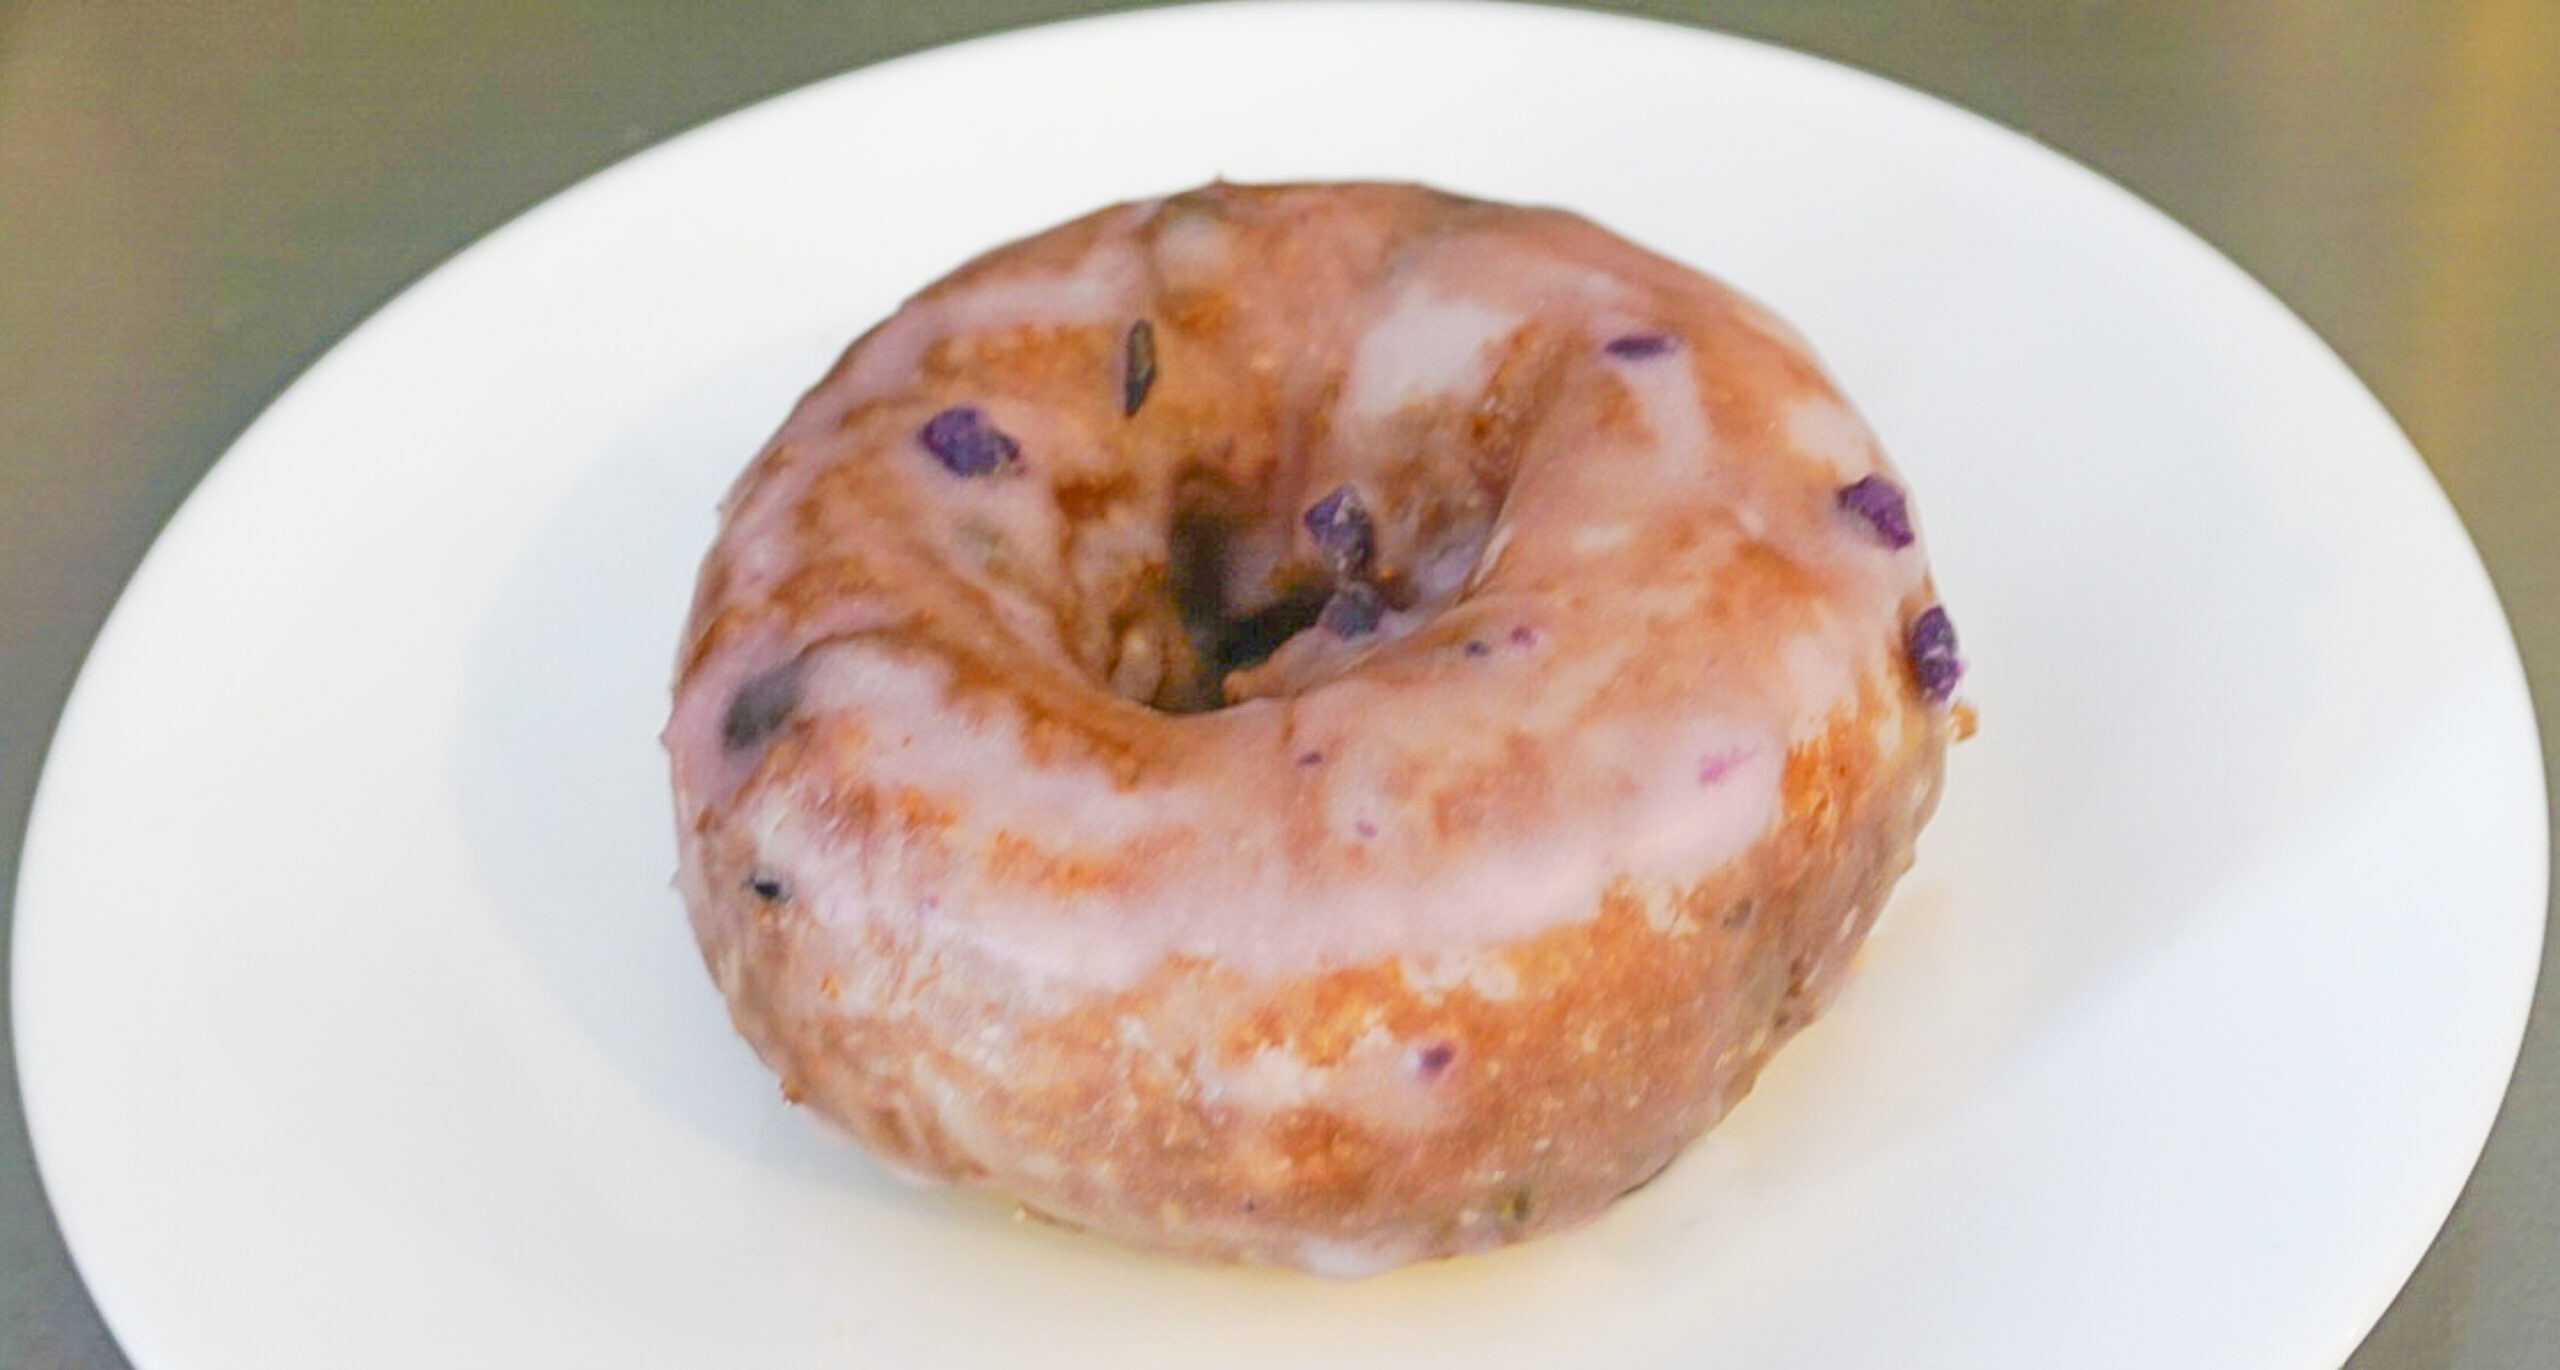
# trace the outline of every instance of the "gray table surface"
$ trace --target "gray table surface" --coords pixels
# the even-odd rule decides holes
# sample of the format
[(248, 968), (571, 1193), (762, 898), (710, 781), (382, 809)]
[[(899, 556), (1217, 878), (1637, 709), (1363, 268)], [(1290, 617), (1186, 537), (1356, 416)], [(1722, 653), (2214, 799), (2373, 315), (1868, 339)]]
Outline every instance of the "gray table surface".
[[(939, 5), (788, 0), (449, 0), (436, 4), (241, 0), (182, 6), (127, 0), (0, 0), (0, 655), (0, 899), (7, 899), (45, 744), (88, 645), (147, 544), (211, 462), (295, 375), (386, 299), (488, 230), (581, 176), (698, 122), (810, 80), (957, 38), (1107, 7), (1084, 0), (953, 0)], [(2470, 528), (2509, 610), (2543, 715), (2560, 706), (2560, 4), (2534, 0), (1692, 0), (1602, 5), (1761, 38), (1879, 72), (2014, 126), (2109, 175), (2200, 232), (2281, 296), (2342, 354), (2410, 433)], [(2560, 977), (2545, 975), (2515, 1084), (2471, 1185), (2420, 1270), (2351, 1364), (2359, 1370), (2560, 1366)], [(0, 1044), (0, 1370), (104, 1370), (125, 1365), (64, 1254), (29, 1155), (9, 1045)]]

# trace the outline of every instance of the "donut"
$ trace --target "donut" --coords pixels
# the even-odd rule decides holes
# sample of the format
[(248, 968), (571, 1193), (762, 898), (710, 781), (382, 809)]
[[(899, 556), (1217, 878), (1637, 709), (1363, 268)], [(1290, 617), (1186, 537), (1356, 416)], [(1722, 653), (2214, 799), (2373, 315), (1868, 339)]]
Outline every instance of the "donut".
[(1800, 337), (1761, 304), (1575, 216), (1392, 184), (1217, 185), (1094, 213), (970, 261), (867, 332), (802, 400), (728, 493), (683, 633), (668, 729), (683, 900), (734, 1024), (782, 1087), (907, 1177), (987, 1188), (1035, 1215), (1163, 1252), (1355, 1276), (1574, 1227), (1653, 1176), (1745, 1094), (1773, 1051), (1825, 1007), (1913, 852), (1967, 711), (1952, 698), (1962, 666), (1903, 485)]

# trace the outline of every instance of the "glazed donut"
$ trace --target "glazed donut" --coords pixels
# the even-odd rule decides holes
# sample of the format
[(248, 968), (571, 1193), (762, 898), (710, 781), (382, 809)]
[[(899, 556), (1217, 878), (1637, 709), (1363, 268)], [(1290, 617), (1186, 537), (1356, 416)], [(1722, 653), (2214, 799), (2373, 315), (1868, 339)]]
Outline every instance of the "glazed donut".
[(729, 494), (683, 638), (670, 726), (682, 896), (735, 1024), (783, 1086), (908, 1176), (989, 1187), (1036, 1214), (1159, 1250), (1356, 1275), (1587, 1221), (1719, 1119), (1834, 991), (1937, 802), (1960, 662), (1904, 495), (1867, 430), (1789, 327), (1751, 300), (1565, 212), (1496, 205), (1402, 185), (1217, 186), (1096, 213), (970, 262), (859, 339), (789, 417)]

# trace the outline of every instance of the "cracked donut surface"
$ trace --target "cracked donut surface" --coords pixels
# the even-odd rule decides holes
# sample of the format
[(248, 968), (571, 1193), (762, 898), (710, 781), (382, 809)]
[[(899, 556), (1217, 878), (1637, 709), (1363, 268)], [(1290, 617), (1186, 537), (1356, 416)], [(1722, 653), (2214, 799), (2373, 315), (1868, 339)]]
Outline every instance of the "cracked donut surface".
[(1834, 992), (1937, 801), (1960, 661), (1900, 479), (1799, 337), (1754, 301), (1563, 211), (1500, 206), (1404, 185), (1217, 186), (1102, 211), (986, 255), (931, 286), (854, 344), (756, 457), (727, 498), (682, 642), (670, 726), (684, 899), (737, 1027), (799, 1100), (911, 1176), (988, 1187), (1056, 1220), (1157, 1249), (1353, 1276), (1585, 1222), (1711, 1126)]

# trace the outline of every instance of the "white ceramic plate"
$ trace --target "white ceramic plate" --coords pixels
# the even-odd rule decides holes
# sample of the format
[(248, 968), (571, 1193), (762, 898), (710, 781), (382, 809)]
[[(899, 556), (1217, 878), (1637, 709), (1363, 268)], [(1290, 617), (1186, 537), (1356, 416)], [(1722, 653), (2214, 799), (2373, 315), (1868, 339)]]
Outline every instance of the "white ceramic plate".
[[(563, 194), (411, 289), (298, 382), (224, 459), (149, 557), (89, 662), (44, 779), (17, 906), (17, 1034), (33, 1136), (71, 1247), (116, 1334), (142, 1368), (1154, 1366), (2333, 1367), (2412, 1268), (2473, 1162), (2514, 1058), (2541, 932), (2544, 824), (2533, 722), (2502, 616), (2455, 519), (2393, 424), (2322, 345), (2236, 270), (2132, 198), (2017, 137), (1885, 83), (1756, 46), (1630, 21), (1507, 7), (1385, 5), (1198, 9), (1040, 29), (888, 64), (727, 118)], [(1353, 1285), (1169, 1265), (1007, 1218), (991, 1201), (905, 1190), (792, 1112), (729, 1031), (665, 883), (674, 858), (656, 732), (679, 614), (723, 484), (844, 340), (963, 256), (1097, 204), (1211, 178), (1398, 177), (1577, 208), (1761, 294), (1822, 346), (1920, 492), (1986, 727), (1957, 757), (1945, 809), (1850, 994), (1712, 1138), (1594, 1228), (1526, 1248)]]

